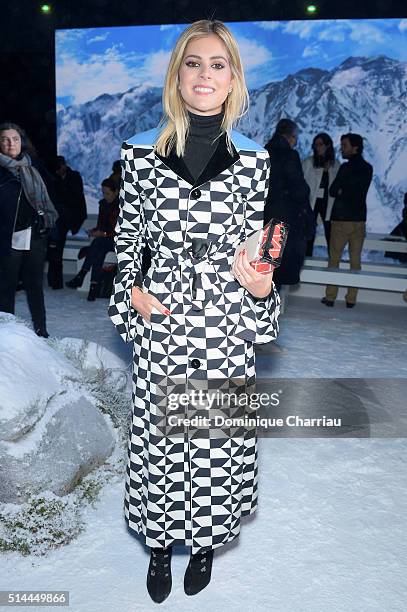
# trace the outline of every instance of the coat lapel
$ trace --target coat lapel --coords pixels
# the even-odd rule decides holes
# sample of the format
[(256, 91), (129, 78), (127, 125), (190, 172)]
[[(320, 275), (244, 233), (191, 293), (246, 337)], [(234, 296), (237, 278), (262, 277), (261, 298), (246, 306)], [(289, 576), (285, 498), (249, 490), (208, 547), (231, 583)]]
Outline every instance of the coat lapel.
[(223, 134), (219, 139), (217, 148), (199, 177), (195, 181), (189, 171), (183, 159), (177, 156), (173, 149), (167, 157), (162, 156), (156, 153), (155, 154), (162, 162), (179, 176), (195, 187), (203, 184), (211, 180), (220, 174), (241, 158), (232, 143), (233, 155), (228, 150), (226, 144), (226, 134)]
[(176, 155), (173, 149), (168, 156), (162, 156), (155, 152), (155, 156), (159, 159), (169, 168), (175, 173), (182, 178), (192, 185), (194, 184), (194, 180), (187, 167), (183, 159)]

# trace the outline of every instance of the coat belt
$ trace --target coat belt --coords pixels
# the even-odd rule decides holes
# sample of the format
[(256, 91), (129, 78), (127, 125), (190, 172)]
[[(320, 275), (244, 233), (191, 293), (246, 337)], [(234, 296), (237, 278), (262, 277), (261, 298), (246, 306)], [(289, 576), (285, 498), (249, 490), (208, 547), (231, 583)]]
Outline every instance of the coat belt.
[[(189, 273), (189, 285), (192, 307), (193, 310), (199, 311), (205, 308), (210, 308), (216, 297), (222, 293), (222, 282), (218, 275), (219, 269), (225, 270), (230, 269), (231, 262), (230, 258), (236, 248), (231, 245), (224, 244), (221, 249), (217, 250), (216, 245), (209, 241), (201, 239), (193, 238), (191, 249), (184, 249), (180, 254), (169, 256), (159, 251), (153, 254), (152, 261), (152, 267), (158, 269), (165, 267), (176, 269), (180, 266), (181, 272)], [(216, 281), (215, 283), (208, 277), (208, 273), (215, 276)]]

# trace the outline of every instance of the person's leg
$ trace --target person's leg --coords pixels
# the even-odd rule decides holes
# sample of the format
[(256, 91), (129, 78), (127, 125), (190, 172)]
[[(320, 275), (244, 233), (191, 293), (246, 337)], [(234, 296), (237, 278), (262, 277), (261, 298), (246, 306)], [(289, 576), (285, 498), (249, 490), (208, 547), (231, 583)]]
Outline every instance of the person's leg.
[[(312, 257), (313, 255), (313, 250), (315, 238), (314, 234), (313, 238), (307, 241), (306, 251), (305, 255), (307, 256), (305, 257)], [(314, 213), (315, 222), (317, 225), (318, 214), (319, 210), (318, 212), (317, 204), (313, 211)]]
[(86, 255), (84, 261), (82, 265), (81, 271), (85, 274), (89, 272), (91, 270), (93, 261), (93, 251), (95, 242), (98, 238), (94, 238), (91, 243), (88, 247), (86, 253)]
[(160, 603), (166, 599), (171, 592), (172, 584), (171, 565), (172, 547), (165, 548), (150, 548), (150, 561), (147, 576), (147, 589), (153, 601), (157, 603)]
[(106, 254), (110, 251), (114, 250), (114, 239), (109, 237), (101, 237), (95, 239), (92, 244), (92, 248), (88, 257), (88, 261), (90, 261), (92, 267), (90, 289), (87, 298), (88, 301), (95, 301), (98, 296), (99, 298), (100, 290), (100, 282), (103, 268), (103, 264)]
[(31, 239), (30, 251), (24, 252), (21, 272), (27, 296), (27, 300), (31, 315), (34, 329), (38, 335), (47, 336), (46, 327), (46, 317), (43, 288), (43, 280), (47, 238), (38, 236), (33, 233)]
[(91, 270), (93, 259), (92, 251), (94, 247), (93, 246), (96, 240), (95, 238), (87, 248), (86, 255), (84, 262), (80, 271), (76, 274), (77, 275), (65, 283), (66, 286), (70, 288), (77, 288), (82, 286), (85, 277), (87, 273)]
[(324, 227), (324, 231), (326, 240), (328, 253), (328, 257), (329, 257), (330, 251), (330, 242), (331, 226), (331, 222), (329, 221), (324, 221), (323, 223)]
[(20, 251), (12, 249), (10, 255), (0, 257), (0, 312), (5, 312), (14, 314), (15, 310), (15, 298), (16, 290), (19, 279), (23, 251)]
[[(351, 270), (361, 270), (361, 254), (366, 233), (366, 224), (363, 222), (354, 222), (352, 225), (352, 230), (349, 239), (349, 245), (350, 267)], [(354, 287), (349, 287), (345, 297), (347, 304), (352, 305), (356, 303), (358, 288)]]
[(307, 242), (306, 253), (306, 257), (312, 257), (313, 255), (313, 250), (315, 238), (315, 235), (313, 238), (308, 241)]
[(50, 236), (48, 250), (48, 258), (49, 262), (48, 269), (48, 285), (54, 289), (58, 289), (63, 288), (63, 253), (69, 228), (61, 221), (54, 229)]
[(100, 237), (95, 239), (92, 244), (92, 247), (88, 256), (86, 259), (91, 263), (91, 282), (98, 283), (100, 282), (101, 273), (102, 273), (103, 264), (106, 254), (110, 251), (114, 251), (114, 239), (110, 237)]
[[(344, 248), (348, 240), (348, 230), (346, 222), (333, 221), (331, 224), (330, 253), (328, 268), (338, 268)], [(334, 285), (329, 285), (326, 287), (325, 302), (334, 302), (337, 296), (338, 291), (338, 287)]]
[(91, 282), (95, 283), (99, 282), (102, 270), (103, 262), (107, 252), (114, 251), (114, 239), (111, 237), (99, 237), (94, 239), (88, 248), (86, 256), (80, 272), (72, 279), (65, 284), (69, 287), (74, 288), (82, 286), (83, 280), (88, 272), (92, 269)]

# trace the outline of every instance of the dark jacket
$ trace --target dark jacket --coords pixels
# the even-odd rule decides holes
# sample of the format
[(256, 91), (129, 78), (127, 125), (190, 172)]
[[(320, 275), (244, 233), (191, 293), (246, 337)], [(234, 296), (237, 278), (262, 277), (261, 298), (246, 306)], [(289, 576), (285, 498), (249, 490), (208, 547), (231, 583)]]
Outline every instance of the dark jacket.
[(305, 256), (307, 242), (315, 235), (315, 220), (309, 201), (310, 189), (304, 178), (301, 162), (298, 153), (292, 149), (286, 139), (275, 135), (265, 147), (269, 151), (271, 161), (270, 182), (270, 187), (265, 208), (265, 224), (272, 218), (283, 221), (289, 224), (289, 233), (281, 265), (274, 273), (274, 281), (279, 284), (295, 284), (299, 282), (299, 275)]
[(72, 234), (76, 234), (87, 217), (87, 211), (86, 202), (83, 190), (83, 182), (80, 174), (68, 167), (65, 179), (57, 175), (55, 181), (55, 205), (60, 217), (60, 223), (62, 223), (70, 230)]
[[(11, 252), (11, 247), (13, 231), (23, 229), (32, 225), (36, 219), (37, 215), (33, 208), (26, 198), (20, 180), (11, 172), (0, 165), (0, 256), (8, 256)], [(54, 202), (54, 194), (51, 174), (46, 171), (39, 160), (32, 158), (32, 164), (40, 173), (46, 186), (50, 198)]]
[(99, 201), (99, 211), (96, 228), (94, 229), (106, 232), (107, 236), (112, 237), (115, 235), (115, 228), (120, 209), (119, 204), (119, 199), (117, 198), (114, 202), (110, 204), (103, 199)]
[(352, 156), (348, 161), (342, 164), (335, 179), (330, 188), (330, 195), (336, 198), (332, 210), (331, 221), (352, 221), (357, 222), (366, 221), (366, 197), (372, 178), (373, 172), (373, 168), (361, 155), (357, 154)]

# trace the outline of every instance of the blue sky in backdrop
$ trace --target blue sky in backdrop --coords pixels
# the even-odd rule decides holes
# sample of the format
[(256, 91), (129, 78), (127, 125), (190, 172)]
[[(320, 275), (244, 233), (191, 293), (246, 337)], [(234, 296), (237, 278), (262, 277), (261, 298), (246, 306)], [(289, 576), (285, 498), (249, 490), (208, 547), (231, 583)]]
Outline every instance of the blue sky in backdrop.
[[(332, 69), (350, 56), (364, 56), (385, 55), (395, 59), (407, 61), (407, 19), (388, 19), (384, 20), (315, 20), (280, 22), (245, 22), (227, 23), (238, 40), (249, 90), (273, 81), (280, 80), (301, 69), (309, 67)], [(134, 26), (72, 30), (60, 30), (56, 32), (56, 87), (58, 108), (89, 101), (104, 93), (113, 94), (126, 91), (139, 84), (162, 87), (165, 73), (171, 51), (178, 36), (187, 25)]]

